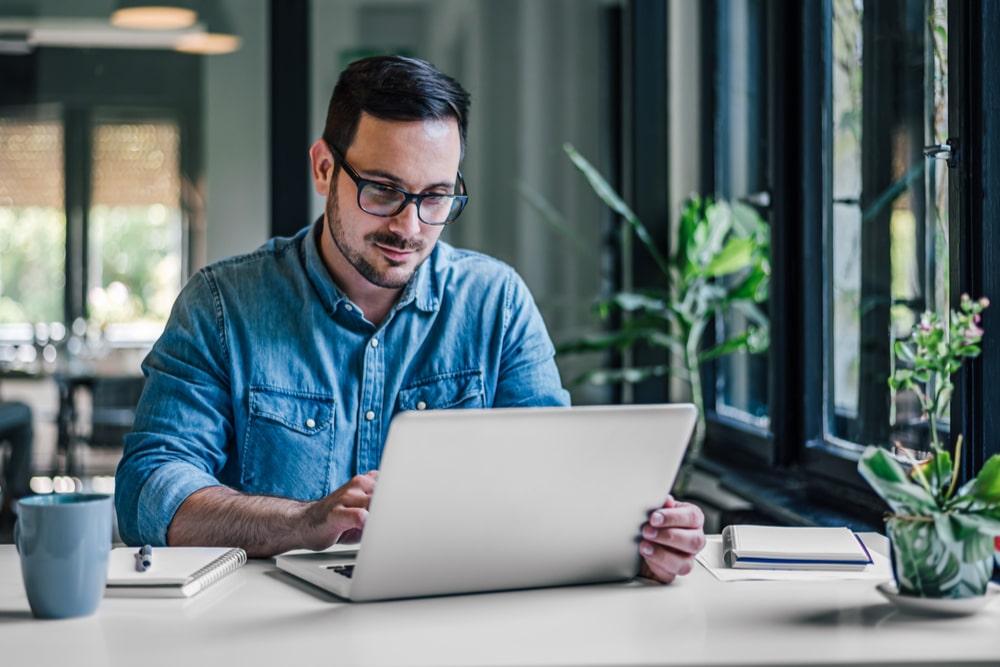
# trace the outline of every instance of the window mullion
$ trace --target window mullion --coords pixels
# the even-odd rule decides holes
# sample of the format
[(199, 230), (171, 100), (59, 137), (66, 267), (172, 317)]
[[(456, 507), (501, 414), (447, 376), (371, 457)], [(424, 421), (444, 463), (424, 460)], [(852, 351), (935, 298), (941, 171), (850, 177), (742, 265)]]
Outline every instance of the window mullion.
[(89, 115), (85, 110), (75, 106), (67, 106), (64, 113), (65, 179), (66, 245), (65, 278), (66, 283), (64, 316), (68, 327), (78, 318), (86, 318), (86, 279), (89, 262), (86, 250), (87, 224), (90, 206), (90, 152), (91, 144)]

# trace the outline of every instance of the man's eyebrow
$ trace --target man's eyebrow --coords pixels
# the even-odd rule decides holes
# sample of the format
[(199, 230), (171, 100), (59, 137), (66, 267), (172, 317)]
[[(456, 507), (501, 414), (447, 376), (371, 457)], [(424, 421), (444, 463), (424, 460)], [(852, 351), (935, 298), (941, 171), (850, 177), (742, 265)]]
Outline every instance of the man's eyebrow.
[[(359, 175), (367, 180), (372, 180), (374, 179), (383, 180), (401, 189), (406, 190), (403, 181), (398, 177), (391, 173), (377, 169), (372, 170), (358, 170)], [(431, 184), (424, 187), (422, 191), (432, 190), (438, 188), (454, 189), (457, 185), (456, 181), (447, 182), (443, 181), (442, 182)]]

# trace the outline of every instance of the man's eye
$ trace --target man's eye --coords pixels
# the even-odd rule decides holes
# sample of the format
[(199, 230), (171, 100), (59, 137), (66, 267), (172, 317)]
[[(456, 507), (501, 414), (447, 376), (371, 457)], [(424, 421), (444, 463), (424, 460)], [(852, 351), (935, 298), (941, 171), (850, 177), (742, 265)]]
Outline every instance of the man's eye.
[(400, 193), (391, 187), (374, 183), (370, 183), (366, 185), (365, 192), (366, 196), (376, 200), (387, 201), (397, 201), (400, 197)]

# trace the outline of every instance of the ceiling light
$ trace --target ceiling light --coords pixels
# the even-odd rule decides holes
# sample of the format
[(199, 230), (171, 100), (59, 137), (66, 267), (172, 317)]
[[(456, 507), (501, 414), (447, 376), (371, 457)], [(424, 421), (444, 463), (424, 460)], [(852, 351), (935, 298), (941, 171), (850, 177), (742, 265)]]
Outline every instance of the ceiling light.
[(111, 16), (112, 25), (123, 28), (166, 30), (181, 29), (192, 26), (198, 18), (197, 12), (190, 8), (187, 2), (174, 1), (168, 2), (153, 0), (118, 0), (116, 9)]
[(239, 49), (241, 45), (241, 38), (235, 35), (218, 33), (209, 33), (191, 33), (180, 36), (175, 43), (175, 50), (180, 52), (207, 55), (231, 53)]
[(209, 55), (230, 53), (239, 49), (241, 45), (241, 38), (236, 34), (228, 15), (225, 10), (217, 0), (202, 0), (199, 4), (200, 23), (205, 29), (200, 32), (192, 32), (180, 35), (174, 45), (175, 50), (186, 53)]

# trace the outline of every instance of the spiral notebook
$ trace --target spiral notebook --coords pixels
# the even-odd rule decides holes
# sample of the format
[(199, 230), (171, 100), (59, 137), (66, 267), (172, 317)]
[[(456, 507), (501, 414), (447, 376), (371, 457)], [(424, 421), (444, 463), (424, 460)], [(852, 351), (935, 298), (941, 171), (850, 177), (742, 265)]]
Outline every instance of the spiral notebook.
[(105, 593), (106, 597), (191, 597), (242, 567), (247, 562), (247, 554), (242, 548), (215, 547), (153, 547), (151, 557), (151, 564), (147, 570), (139, 571), (136, 567), (136, 547), (117, 547), (111, 550)]

